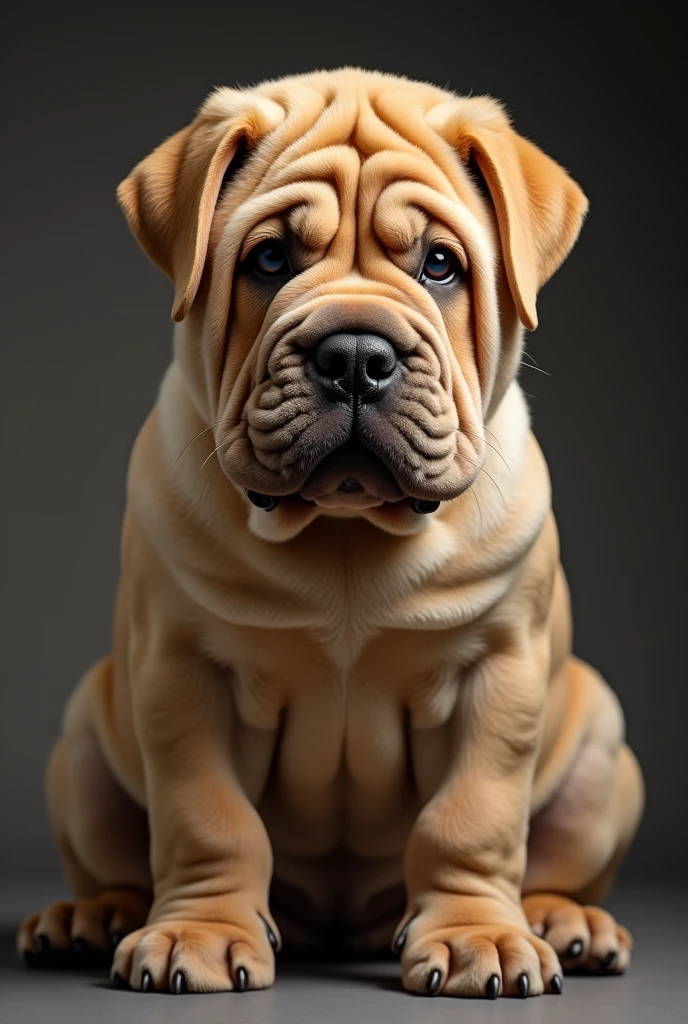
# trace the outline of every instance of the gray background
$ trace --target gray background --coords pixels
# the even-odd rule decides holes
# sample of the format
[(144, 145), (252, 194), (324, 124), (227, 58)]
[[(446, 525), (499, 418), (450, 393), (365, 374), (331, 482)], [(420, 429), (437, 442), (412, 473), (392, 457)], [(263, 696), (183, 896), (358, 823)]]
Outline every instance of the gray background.
[(42, 770), (67, 696), (87, 664), (108, 648), (127, 456), (169, 358), (171, 289), (138, 251), (114, 203), (114, 187), (160, 139), (186, 123), (211, 87), (351, 62), (448, 84), (459, 92), (489, 92), (506, 100), (520, 129), (570, 169), (592, 200), (589, 220), (573, 256), (540, 296), (540, 327), (528, 347), (551, 378), (524, 368), (536, 431), (550, 463), (564, 558), (573, 592), (578, 650), (611, 680), (626, 710), (629, 736), (647, 774), (648, 812), (626, 868), (627, 877), (669, 877), (684, 869), (688, 848), (686, 816), (685, 539), (685, 405), (684, 268), (685, 210), (678, 155), (684, 119), (680, 82), (678, 5), (654, 3), (650, 14), (586, 4), (438, 3), (290, 4), (254, 0), (251, 4), (99, 6), (17, 4), (4, 22), (2, 195), (5, 207), (2, 254), (3, 576), (0, 768), (3, 878), (51, 876), (57, 863), (42, 803)]

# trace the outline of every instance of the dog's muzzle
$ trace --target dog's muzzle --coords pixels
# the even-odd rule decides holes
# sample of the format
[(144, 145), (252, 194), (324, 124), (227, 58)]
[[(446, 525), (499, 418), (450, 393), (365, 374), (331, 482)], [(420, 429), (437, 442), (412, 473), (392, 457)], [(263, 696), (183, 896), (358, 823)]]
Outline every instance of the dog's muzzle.
[[(402, 371), (397, 351), (390, 341), (376, 334), (334, 333), (323, 338), (314, 349), (305, 370), (327, 402), (344, 404), (352, 410), (356, 421), (358, 412), (363, 406), (381, 401), (391, 392)], [(334, 493), (339, 496), (338, 500), (346, 504), (357, 499), (344, 497), (370, 491), (382, 499), (394, 502), (401, 500), (403, 496), (388, 470), (357, 440), (355, 427), (354, 433), (348, 442), (336, 450), (317, 467), (300, 493), (307, 500), (322, 503), (326, 495)], [(247, 497), (257, 507), (269, 512), (277, 508), (281, 498), (247, 490)], [(409, 503), (413, 511), (420, 515), (435, 512), (441, 502), (410, 498)]]

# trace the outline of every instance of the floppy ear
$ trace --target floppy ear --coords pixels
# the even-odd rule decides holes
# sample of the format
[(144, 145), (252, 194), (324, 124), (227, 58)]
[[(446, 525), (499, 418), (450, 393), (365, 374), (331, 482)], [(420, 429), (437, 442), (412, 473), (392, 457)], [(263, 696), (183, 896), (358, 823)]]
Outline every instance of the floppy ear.
[(130, 228), (150, 260), (171, 279), (175, 288), (172, 316), (176, 322), (183, 319), (196, 294), (205, 262), (212, 218), (226, 171), (241, 145), (250, 146), (284, 119), (284, 110), (270, 99), (222, 88), (210, 96), (192, 124), (169, 138), (140, 163), (118, 187), (117, 196)]
[(474, 162), (487, 185), (496, 213), (508, 282), (521, 321), (528, 330), (537, 328), (536, 297), (539, 289), (554, 273), (565, 259), (577, 239), (588, 205), (585, 195), (563, 168), (533, 144), (515, 132), (500, 105), (487, 96), (441, 103), (427, 114), (428, 123), (454, 146), (463, 162)]

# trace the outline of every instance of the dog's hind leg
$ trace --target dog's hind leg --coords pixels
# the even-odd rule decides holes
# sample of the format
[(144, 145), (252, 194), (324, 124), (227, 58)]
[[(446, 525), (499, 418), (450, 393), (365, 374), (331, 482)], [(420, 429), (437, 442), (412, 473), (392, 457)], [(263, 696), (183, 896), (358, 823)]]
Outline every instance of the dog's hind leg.
[(97, 674), (111, 672), (110, 659), (104, 659), (93, 668), (80, 687), (66, 717), (63, 736), (53, 749), (47, 768), (46, 793), (49, 812), (66, 876), (76, 900), (52, 903), (41, 912), (31, 915), (20, 928), (17, 943), (19, 951), (29, 962), (38, 963), (43, 960), (69, 962), (65, 954), (70, 953), (77, 959), (92, 953), (110, 955), (120, 938), (145, 923), (151, 901), (146, 812), (123, 790), (109, 767), (95, 731), (88, 696), (88, 689), (98, 682)]
[(636, 759), (623, 740), (623, 718), (616, 698), (594, 670), (574, 658), (563, 669), (569, 672), (576, 697), (585, 703), (586, 725), (578, 752), (554, 795), (532, 819), (528, 849), (528, 864), (523, 889), (523, 906), (532, 928), (554, 946), (565, 970), (595, 973), (621, 973), (628, 967), (632, 945), (631, 935), (597, 904), (603, 900), (636, 830), (643, 806), (643, 781)]

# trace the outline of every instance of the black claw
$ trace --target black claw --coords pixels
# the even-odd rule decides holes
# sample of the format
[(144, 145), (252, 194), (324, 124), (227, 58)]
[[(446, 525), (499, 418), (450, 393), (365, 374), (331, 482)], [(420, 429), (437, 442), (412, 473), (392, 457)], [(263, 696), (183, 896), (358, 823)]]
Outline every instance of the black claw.
[(410, 501), (410, 505), (413, 511), (418, 514), (429, 514), (434, 512), (439, 508), (440, 502), (436, 501), (412, 498)]
[(563, 955), (566, 958), (570, 958), (575, 959), (580, 957), (583, 951), (583, 943), (581, 939), (573, 940)]
[(82, 956), (88, 953), (90, 949), (89, 945), (86, 940), (81, 937), (77, 937), (72, 940), (72, 947), (74, 951), (78, 954)]
[(140, 986), (140, 991), (146, 993), (154, 991), (153, 979), (151, 974), (148, 970), (144, 970), (142, 974)]
[(550, 985), (551, 991), (553, 994), (560, 995), (562, 992), (562, 981), (559, 975), (554, 975), (551, 980)]
[(118, 972), (114, 972), (112, 979), (112, 984), (114, 988), (121, 989), (128, 988), (127, 984), (124, 979)]
[(236, 972), (236, 990), (239, 992), (244, 992), (248, 988), (249, 980), (249, 975), (244, 967), (239, 967)]
[(428, 995), (432, 996), (436, 995), (441, 983), (442, 977), (440, 970), (434, 969), (428, 977), (426, 984), (426, 991)]
[(276, 935), (268, 923), (266, 921), (266, 929), (269, 942), (274, 952), (277, 952), (279, 948), (279, 942)]
[(410, 927), (410, 921), (405, 924), (396, 937), (393, 944), (392, 949), (394, 953), (399, 954), (401, 953), (405, 945), (407, 939), (409, 927)]
[(486, 998), (494, 1000), (498, 998), (500, 986), (500, 980), (498, 975), (492, 974), (488, 980), (485, 987), (485, 992)]
[(30, 951), (28, 950), (23, 952), (23, 959), (27, 967), (32, 968), (36, 966), (38, 961), (38, 957)]
[(272, 511), (278, 506), (280, 499), (274, 496), (265, 495), (255, 491), (247, 490), (246, 494), (250, 502), (255, 506), (266, 511)]
[(172, 990), (175, 995), (181, 995), (187, 993), (187, 984), (185, 975), (183, 971), (177, 970), (174, 974), (172, 980)]
[(529, 979), (527, 973), (521, 973), (517, 980), (517, 985), (519, 996), (525, 999), (529, 993)]
[(617, 959), (617, 952), (612, 950), (601, 961), (603, 970), (608, 971), (613, 967)]
[(123, 934), (119, 932), (111, 932), (110, 935), (110, 943), (113, 950), (119, 945), (123, 938)]
[(50, 954), (52, 947), (47, 935), (42, 933), (36, 936), (36, 940), (39, 946), (41, 954)]

